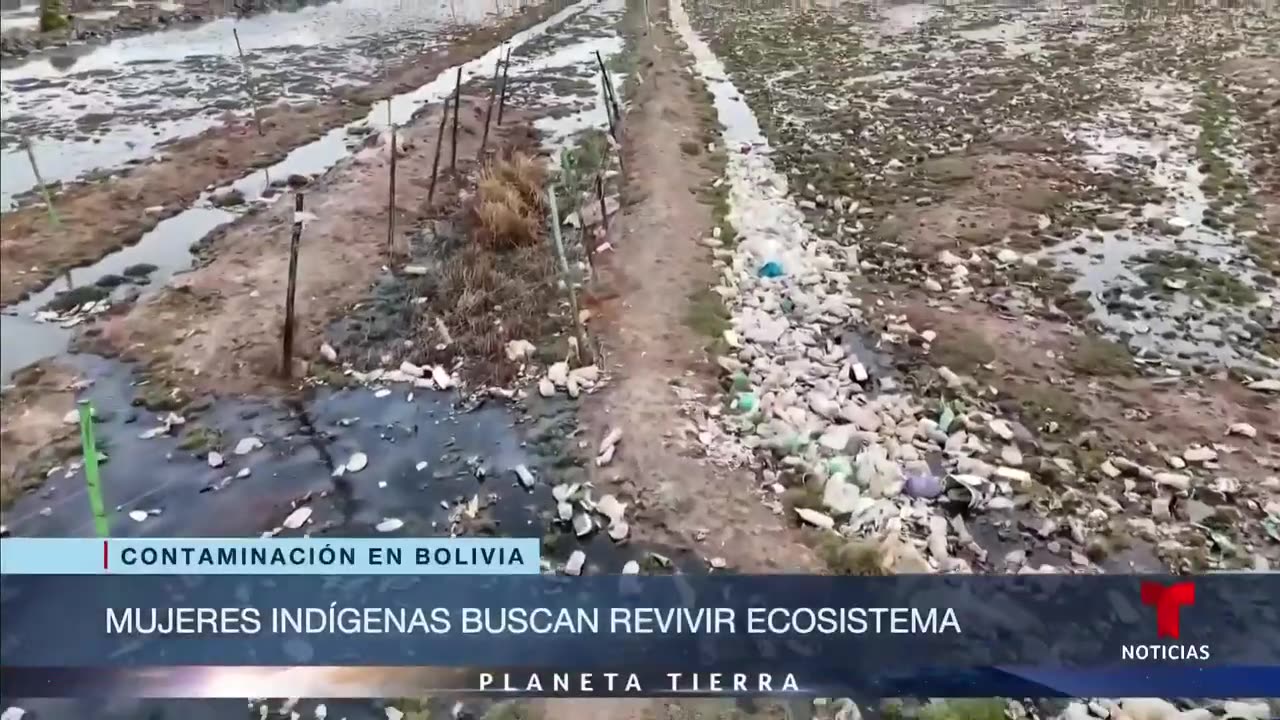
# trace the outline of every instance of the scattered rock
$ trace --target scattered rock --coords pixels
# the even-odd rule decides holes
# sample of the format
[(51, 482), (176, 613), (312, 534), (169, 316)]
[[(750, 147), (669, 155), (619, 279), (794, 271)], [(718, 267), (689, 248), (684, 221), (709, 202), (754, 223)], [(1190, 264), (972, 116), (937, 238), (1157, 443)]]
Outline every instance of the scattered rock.
[(386, 533), (393, 532), (400, 529), (404, 526), (404, 522), (402, 520), (394, 518), (385, 518), (374, 527), (379, 533)]
[(303, 526), (312, 515), (312, 509), (308, 506), (303, 506), (294, 510), (283, 522), (283, 527), (290, 529), (297, 529)]
[(565, 566), (564, 571), (566, 575), (574, 576), (578, 576), (582, 573), (586, 560), (586, 554), (581, 550), (574, 550), (571, 554)]

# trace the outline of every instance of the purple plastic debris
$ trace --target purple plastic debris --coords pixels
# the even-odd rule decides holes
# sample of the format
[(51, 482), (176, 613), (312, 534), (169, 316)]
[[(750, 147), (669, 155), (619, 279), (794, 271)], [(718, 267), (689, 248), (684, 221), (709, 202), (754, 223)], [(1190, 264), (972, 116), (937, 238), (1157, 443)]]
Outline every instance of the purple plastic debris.
[(904, 492), (911, 497), (922, 498), (933, 498), (939, 496), (943, 490), (943, 485), (940, 479), (929, 472), (907, 472), (904, 486)]

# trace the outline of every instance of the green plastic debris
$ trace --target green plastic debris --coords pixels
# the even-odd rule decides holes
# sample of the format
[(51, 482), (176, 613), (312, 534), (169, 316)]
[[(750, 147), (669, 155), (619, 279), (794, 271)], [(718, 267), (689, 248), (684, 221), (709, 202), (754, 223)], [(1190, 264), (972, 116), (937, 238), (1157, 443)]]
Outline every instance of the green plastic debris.
[(734, 391), (743, 392), (750, 389), (750, 380), (745, 373), (737, 372), (732, 376), (732, 386)]
[(853, 475), (853, 470), (852, 465), (848, 457), (844, 456), (838, 456), (830, 459), (827, 464), (827, 468), (828, 474), (833, 476), (838, 474), (848, 477)]
[(938, 427), (943, 433), (947, 433), (951, 424), (955, 421), (955, 414), (950, 404), (945, 402), (943, 405), (943, 410), (938, 421)]
[(750, 392), (740, 392), (735, 403), (736, 408), (742, 412), (750, 412), (756, 409), (757, 405), (757, 399), (754, 393)]

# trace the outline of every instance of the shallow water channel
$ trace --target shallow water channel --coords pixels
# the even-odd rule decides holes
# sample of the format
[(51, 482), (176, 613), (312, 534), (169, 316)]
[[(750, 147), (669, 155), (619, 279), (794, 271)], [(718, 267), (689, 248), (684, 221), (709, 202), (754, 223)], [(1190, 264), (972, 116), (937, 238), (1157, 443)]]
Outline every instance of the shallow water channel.
[(218, 123), (223, 113), (250, 111), (233, 29), (242, 46), (262, 103), (332, 100), (336, 89), (376, 81), (390, 62), (430, 50), (448, 41), (450, 30), (481, 23), (519, 8), (519, 0), (450, 3), (446, 0), (343, 0), (285, 12), (276, 12), (239, 19), (228, 17), (194, 28), (180, 28), (115, 40), (105, 45), (83, 45), (51, 50), (0, 72), (0, 110), (5, 118), (0, 140), (0, 209), (11, 209), (16, 195), (30, 191), (37, 183), (19, 138), (30, 139), (44, 182), (68, 181), (88, 175), (104, 175), (163, 153), (163, 142), (194, 135)]

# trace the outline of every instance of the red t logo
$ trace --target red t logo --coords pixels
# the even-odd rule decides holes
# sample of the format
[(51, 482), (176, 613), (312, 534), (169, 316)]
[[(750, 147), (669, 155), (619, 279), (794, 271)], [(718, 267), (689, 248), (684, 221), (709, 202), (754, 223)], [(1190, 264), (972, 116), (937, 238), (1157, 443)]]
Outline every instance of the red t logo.
[(1140, 586), (1141, 600), (1144, 605), (1156, 607), (1157, 636), (1178, 639), (1180, 634), (1180, 611), (1183, 606), (1193, 605), (1195, 600), (1194, 585), (1190, 582), (1180, 582), (1167, 586), (1154, 582), (1143, 581)]

